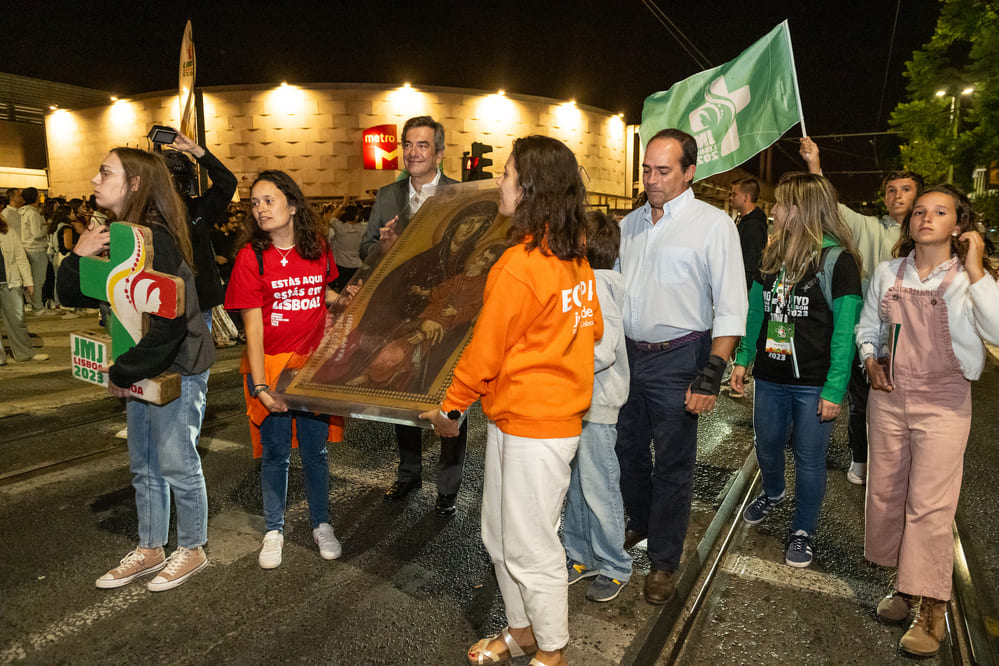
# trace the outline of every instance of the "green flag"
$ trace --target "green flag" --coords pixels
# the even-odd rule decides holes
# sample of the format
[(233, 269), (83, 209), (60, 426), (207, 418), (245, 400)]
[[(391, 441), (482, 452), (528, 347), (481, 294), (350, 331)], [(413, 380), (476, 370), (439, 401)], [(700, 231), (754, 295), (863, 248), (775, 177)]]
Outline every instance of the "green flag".
[(645, 146), (656, 132), (666, 128), (678, 128), (694, 136), (699, 146), (695, 181), (729, 170), (776, 142), (794, 124), (801, 121), (804, 128), (788, 26), (786, 20), (729, 63), (701, 72), (673, 85), (668, 91), (655, 93), (645, 100), (640, 133)]

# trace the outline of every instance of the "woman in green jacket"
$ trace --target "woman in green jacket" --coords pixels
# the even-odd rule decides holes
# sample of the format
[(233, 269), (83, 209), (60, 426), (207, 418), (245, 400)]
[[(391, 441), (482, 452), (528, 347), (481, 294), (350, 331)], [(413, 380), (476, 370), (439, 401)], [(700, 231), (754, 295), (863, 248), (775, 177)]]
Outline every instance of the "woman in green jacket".
[(731, 380), (733, 388), (742, 391), (747, 366), (755, 360), (756, 393), (754, 407), (755, 448), (763, 480), (763, 493), (744, 511), (744, 520), (756, 525), (785, 497), (784, 450), (790, 434), (795, 464), (795, 510), (784, 560), (792, 567), (807, 567), (813, 559), (813, 538), (825, 489), (825, 458), (832, 427), (844, 397), (855, 352), (853, 334), (862, 304), (860, 266), (851, 236), (838, 213), (836, 191), (821, 175), (797, 173), (784, 176), (775, 191), (776, 204), (772, 210), (777, 234), (762, 256), (760, 270), (750, 290), (746, 334), (738, 350)]

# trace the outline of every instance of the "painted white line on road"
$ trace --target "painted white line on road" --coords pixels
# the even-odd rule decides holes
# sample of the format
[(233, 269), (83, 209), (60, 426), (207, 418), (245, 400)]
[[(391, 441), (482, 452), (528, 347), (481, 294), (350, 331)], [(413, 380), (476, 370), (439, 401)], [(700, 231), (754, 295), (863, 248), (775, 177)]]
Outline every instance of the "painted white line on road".
[(864, 603), (874, 603), (881, 597), (882, 591), (880, 587), (871, 583), (843, 578), (811, 569), (796, 569), (785, 564), (762, 559), (756, 556), (738, 555), (727, 557), (722, 566), (722, 570), (740, 578), (760, 581), (777, 586), (814, 592), (830, 596), (857, 600)]
[(27, 658), (30, 653), (35, 652), (55, 643), (65, 641), (96, 622), (116, 615), (150, 594), (141, 580), (121, 590), (106, 592), (109, 596), (103, 601), (68, 616), (50, 625), (11, 644), (0, 652), (0, 664)]

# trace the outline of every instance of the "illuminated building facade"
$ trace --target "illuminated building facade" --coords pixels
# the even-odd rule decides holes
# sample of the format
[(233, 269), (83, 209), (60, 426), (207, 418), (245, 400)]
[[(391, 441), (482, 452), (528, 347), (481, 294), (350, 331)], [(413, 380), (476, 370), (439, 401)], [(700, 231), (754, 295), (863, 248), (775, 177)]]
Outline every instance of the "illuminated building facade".
[[(364, 131), (382, 125), (395, 125), (400, 132), (407, 117), (429, 114), (445, 126), (447, 142), (442, 170), (453, 178), (460, 178), (463, 154), (475, 141), (493, 145), (491, 172), (499, 175), (515, 138), (531, 134), (545, 134), (562, 140), (573, 150), (583, 168), (592, 203), (627, 208), (632, 196), (634, 174), (635, 126), (626, 126), (621, 116), (595, 108), (545, 98), (451, 88), (357, 84), (314, 84), (298, 86), (283, 84), (277, 87), (232, 86), (203, 88), (204, 144), (237, 174), (240, 198), (246, 198), (255, 175), (266, 168), (286, 170), (301, 184), (306, 195), (315, 198), (365, 194), (397, 179), (398, 170), (364, 168)], [(97, 166), (109, 148), (125, 144), (147, 149), (146, 133), (153, 124), (177, 126), (179, 113), (177, 94), (150, 93), (95, 107), (73, 110), (59, 109), (45, 116), (50, 193), (72, 195), (87, 193)]]

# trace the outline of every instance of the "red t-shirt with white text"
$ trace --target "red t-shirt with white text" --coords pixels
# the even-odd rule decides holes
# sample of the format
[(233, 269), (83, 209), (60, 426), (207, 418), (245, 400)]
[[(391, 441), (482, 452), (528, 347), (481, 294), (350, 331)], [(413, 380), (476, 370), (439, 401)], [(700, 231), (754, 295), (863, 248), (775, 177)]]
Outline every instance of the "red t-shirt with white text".
[[(261, 276), (255, 253), (250, 245), (245, 245), (237, 254), (225, 299), (225, 308), (231, 310), (261, 308), (264, 328), (264, 353), (270, 355), (288, 352), (309, 353), (317, 347), (322, 338), (327, 310), (325, 306), (325, 286), (339, 275), (331, 251), (313, 262), (300, 257), (296, 249), (280, 250), (272, 246), (262, 252), (263, 272)], [(281, 264), (282, 258), (287, 258), (287, 266)]]

